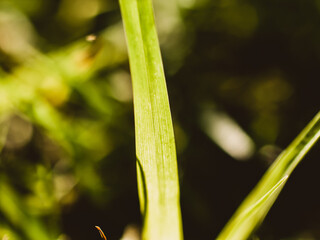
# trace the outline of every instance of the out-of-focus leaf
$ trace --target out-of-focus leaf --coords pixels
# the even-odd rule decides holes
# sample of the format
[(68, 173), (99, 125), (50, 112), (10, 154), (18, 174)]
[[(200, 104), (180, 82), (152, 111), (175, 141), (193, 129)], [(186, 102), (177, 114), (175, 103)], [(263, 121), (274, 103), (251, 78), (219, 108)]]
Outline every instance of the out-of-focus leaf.
[(28, 239), (33, 240), (43, 239), (44, 240), (52, 240), (55, 238), (49, 235), (51, 234), (45, 230), (47, 229), (43, 225), (41, 221), (27, 213), (24, 206), (22, 202), (19, 198), (10, 187), (3, 179), (0, 179), (0, 186), (1, 190), (0, 199), (0, 209), (3, 214), (13, 225), (22, 230), (24, 234)]

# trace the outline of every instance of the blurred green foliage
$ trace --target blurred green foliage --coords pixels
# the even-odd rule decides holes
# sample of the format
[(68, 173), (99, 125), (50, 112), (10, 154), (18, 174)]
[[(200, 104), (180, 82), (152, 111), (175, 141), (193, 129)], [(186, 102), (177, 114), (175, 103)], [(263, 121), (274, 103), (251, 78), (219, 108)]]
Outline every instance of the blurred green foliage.
[[(138, 200), (136, 187), (132, 95), (125, 42), (117, 0), (1, 0), (0, 6), (0, 239), (100, 239), (93, 226), (100, 225), (109, 239), (118, 239), (125, 234), (137, 235), (137, 227), (130, 224), (140, 225)], [(286, 0), (282, 1), (186, 0), (163, 1), (158, 0), (154, 2), (157, 24), (168, 83), (169, 95), (174, 122), (181, 179), (181, 199), (185, 239), (211, 239), (218, 234), (233, 212), (282, 148), (286, 146), (319, 109), (317, 83), (320, 60), (320, 1)], [(320, 210), (314, 184), (318, 180), (317, 175), (319, 150), (315, 149), (289, 182), (257, 235), (262, 239), (299, 238), (319, 239)], [(221, 116), (249, 136), (255, 147), (253, 153), (241, 161), (227, 150), (218, 138), (201, 125), (201, 116), (208, 111), (212, 112), (218, 123)]]

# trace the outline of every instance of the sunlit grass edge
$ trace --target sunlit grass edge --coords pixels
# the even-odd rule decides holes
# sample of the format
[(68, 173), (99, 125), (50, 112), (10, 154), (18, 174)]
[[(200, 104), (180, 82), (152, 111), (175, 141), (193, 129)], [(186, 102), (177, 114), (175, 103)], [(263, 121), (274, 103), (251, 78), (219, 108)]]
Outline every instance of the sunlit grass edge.
[[(273, 204), (293, 170), (320, 137), (320, 111), (312, 120), (294, 140), (279, 156), (270, 167), (256, 186), (246, 198), (234, 214), (217, 238), (218, 239), (229, 239), (227, 240), (235, 239), (239, 240), (248, 238), (252, 233), (261, 223)], [(276, 186), (278, 186), (269, 197), (264, 197)]]

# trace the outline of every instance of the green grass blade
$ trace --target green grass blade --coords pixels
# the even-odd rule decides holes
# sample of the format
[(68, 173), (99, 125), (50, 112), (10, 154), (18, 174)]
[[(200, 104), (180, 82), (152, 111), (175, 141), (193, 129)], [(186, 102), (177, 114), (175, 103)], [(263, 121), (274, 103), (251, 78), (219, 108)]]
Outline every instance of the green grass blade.
[(314, 118), (296, 138), (280, 155), (264, 175), (260, 181), (243, 202), (230, 220), (220, 234), (217, 239), (237, 239), (235, 240), (247, 239), (257, 227), (261, 223), (273, 204), (291, 173), (305, 155), (320, 137), (320, 111)]
[(175, 144), (171, 117), (166, 86), (161, 57), (157, 35), (154, 20), (152, 4), (150, 0), (120, 0), (120, 6), (128, 45), (130, 66), (133, 84), (136, 140), (136, 150), (139, 194), (141, 210), (144, 220), (142, 239), (150, 239), (177, 240), (182, 239), (182, 229), (180, 208), (179, 201), (179, 188)]

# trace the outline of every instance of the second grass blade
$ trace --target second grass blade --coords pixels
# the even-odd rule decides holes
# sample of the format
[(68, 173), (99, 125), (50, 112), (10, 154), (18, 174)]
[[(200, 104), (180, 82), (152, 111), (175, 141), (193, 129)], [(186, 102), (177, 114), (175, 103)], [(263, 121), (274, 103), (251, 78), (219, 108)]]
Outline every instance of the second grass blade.
[(120, 0), (120, 6), (128, 45), (130, 66), (133, 84), (134, 100), (137, 166), (139, 195), (141, 209), (144, 219), (144, 223), (142, 239), (163, 240), (178, 240), (182, 239), (182, 229), (179, 199), (179, 188), (175, 144), (167, 91), (160, 52), (155, 25), (151, 0)]
[(217, 239), (239, 240), (248, 238), (259, 224), (261, 223), (273, 204), (293, 170), (319, 138), (320, 136), (320, 111), (314, 118), (296, 138), (281, 154), (264, 175), (257, 185), (243, 202), (220, 234)]

